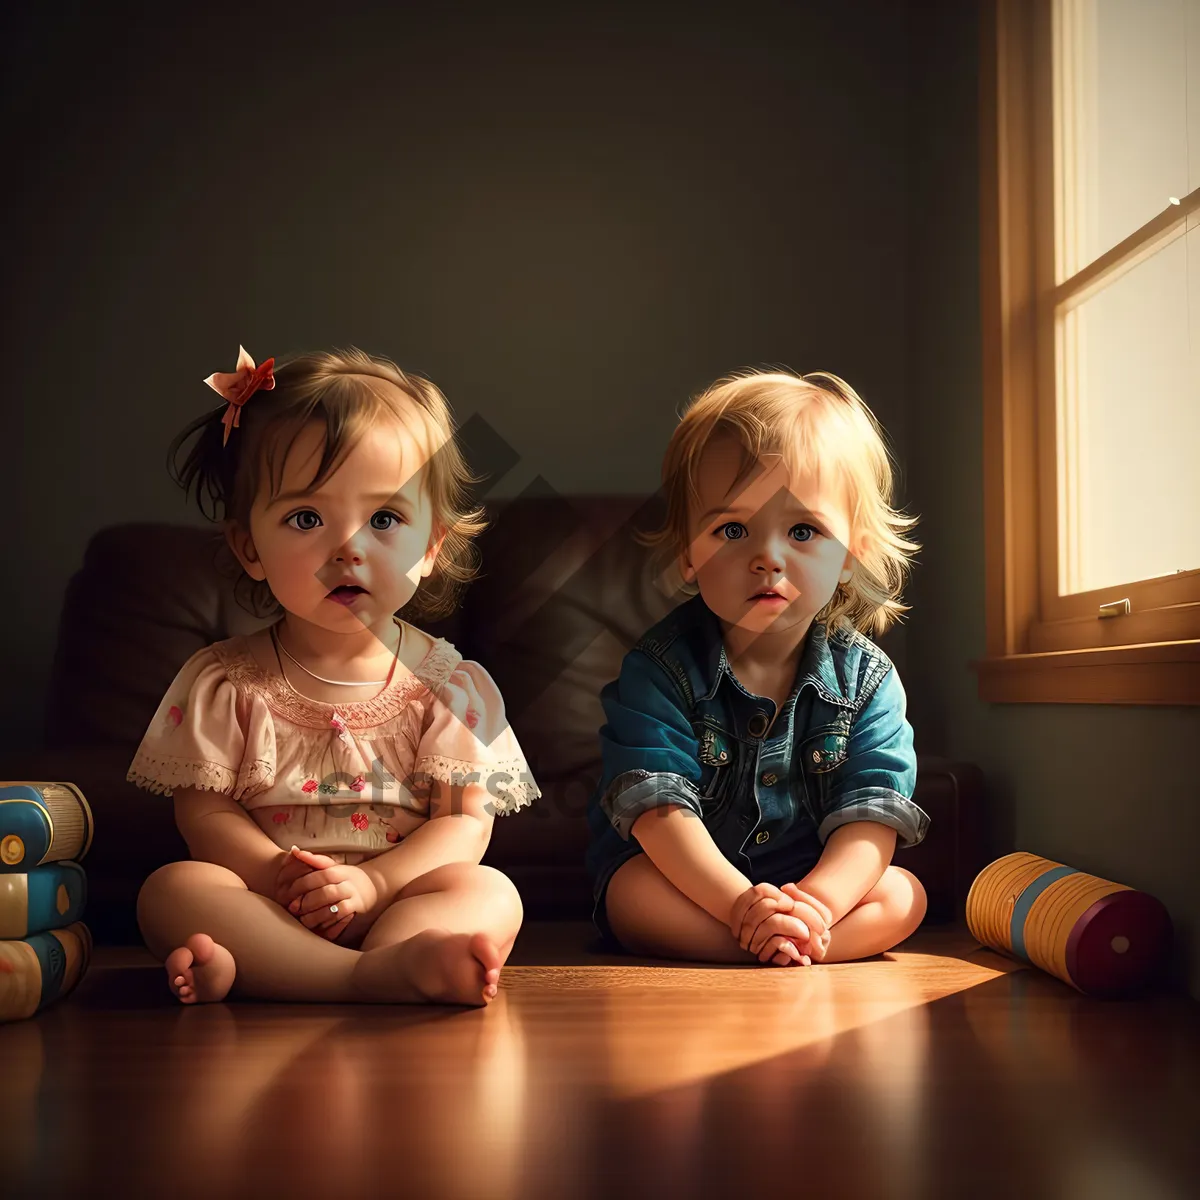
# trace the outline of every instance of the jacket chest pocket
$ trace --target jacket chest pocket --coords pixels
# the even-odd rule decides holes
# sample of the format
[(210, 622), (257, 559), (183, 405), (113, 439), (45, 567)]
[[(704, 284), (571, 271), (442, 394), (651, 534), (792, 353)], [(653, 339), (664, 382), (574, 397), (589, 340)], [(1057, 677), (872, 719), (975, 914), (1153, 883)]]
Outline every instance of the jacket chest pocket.
[(828, 807), (829, 799), (839, 777), (839, 769), (847, 759), (849, 740), (849, 714), (845, 718), (812, 732), (799, 742), (799, 761), (807, 795), (810, 801), (814, 820), (819, 824)]
[(701, 796), (702, 811), (706, 817), (722, 810), (729, 802), (736, 773), (736, 751), (733, 739), (722, 731), (704, 724), (696, 729), (699, 746), (698, 757), (702, 767)]

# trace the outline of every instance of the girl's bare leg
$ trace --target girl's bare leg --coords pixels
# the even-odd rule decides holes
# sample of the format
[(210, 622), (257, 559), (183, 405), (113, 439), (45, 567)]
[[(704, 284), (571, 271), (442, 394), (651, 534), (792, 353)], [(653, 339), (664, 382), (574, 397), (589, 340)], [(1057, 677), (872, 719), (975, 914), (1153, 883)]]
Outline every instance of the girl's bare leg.
[[(335, 944), (310, 931), (273, 901), (249, 891), (238, 875), (214, 863), (187, 861), (169, 864), (150, 875), (138, 896), (138, 920), (148, 948), (167, 965), (170, 986), (184, 1001), (220, 1001), (229, 992), (266, 999), (317, 1002), (439, 1002), (480, 1005), (492, 998), (485, 990), (494, 982), (520, 925), (520, 903), (510, 882), (498, 872), (470, 864), (451, 864), (414, 881), (378, 920), (359, 950)], [(453, 923), (433, 928), (421, 924), (418, 909), (411, 920), (393, 916), (394, 910), (443, 890), (451, 894), (447, 902), (423, 905), (430, 915)], [(485, 872), (487, 883), (466, 879), (470, 872)], [(503, 889), (491, 876), (503, 880), (512, 893), (499, 902)], [(388, 936), (389, 929), (399, 929), (399, 936)]]
[(926, 912), (926, 894), (918, 879), (905, 869), (893, 865), (886, 868), (880, 880), (858, 905), (832, 927), (829, 946), (823, 961), (827, 963), (852, 961), (881, 954), (909, 937), (919, 926)]
[(741, 948), (728, 926), (718, 921), (680, 892), (661, 873), (645, 853), (640, 853), (623, 863), (610, 879), (605, 900), (607, 917), (613, 932), (624, 948), (637, 955), (694, 961), (761, 965), (755, 954)]
[(361, 945), (365, 955), (358, 972), (367, 981), (385, 960), (379, 956), (389, 949), (423, 946), (428, 950), (421, 986), (463, 997), (462, 1003), (488, 1002), (497, 994), (500, 969), (510, 953), (522, 921), (523, 909), (518, 892), (508, 877), (491, 867), (462, 862), (445, 864), (410, 882), (368, 931)]

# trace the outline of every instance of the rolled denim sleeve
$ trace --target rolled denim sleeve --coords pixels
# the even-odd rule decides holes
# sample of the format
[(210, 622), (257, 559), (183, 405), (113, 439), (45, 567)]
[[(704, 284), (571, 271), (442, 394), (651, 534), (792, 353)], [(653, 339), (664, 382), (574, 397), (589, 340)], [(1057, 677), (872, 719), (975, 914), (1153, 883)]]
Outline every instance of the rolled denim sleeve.
[(906, 694), (894, 666), (884, 677), (851, 728), (846, 760), (838, 770), (838, 779), (817, 833), (822, 846), (837, 827), (857, 821), (873, 821), (890, 827), (897, 831), (900, 847), (914, 846), (924, 838), (930, 817), (911, 800), (917, 779), (912, 727), (906, 719)]
[(619, 678), (602, 689), (601, 698), (607, 721), (600, 731), (603, 772), (600, 807), (623, 839), (628, 840), (633, 824), (645, 811), (666, 806), (680, 806), (701, 817), (699, 786), (701, 774), (696, 737), (685, 712), (681, 695), (665, 671), (645, 653), (635, 649), (625, 656)]

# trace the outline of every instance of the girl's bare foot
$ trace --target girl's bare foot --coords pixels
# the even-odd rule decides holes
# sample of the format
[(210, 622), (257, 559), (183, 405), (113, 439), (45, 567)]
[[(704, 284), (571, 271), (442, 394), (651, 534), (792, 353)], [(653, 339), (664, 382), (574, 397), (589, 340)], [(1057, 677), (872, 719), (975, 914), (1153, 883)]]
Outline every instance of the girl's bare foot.
[(498, 948), (486, 934), (456, 933), (436, 929), (423, 931), (397, 944), (379, 947), (363, 953), (355, 969), (354, 982), (366, 999), (388, 1002), (441, 1003), (482, 1007), (496, 997), (502, 960)]
[(236, 972), (236, 964), (230, 952), (206, 934), (201, 933), (190, 936), (184, 945), (172, 951), (164, 962), (170, 986), (181, 1002), (186, 1004), (222, 1001), (232, 986)]

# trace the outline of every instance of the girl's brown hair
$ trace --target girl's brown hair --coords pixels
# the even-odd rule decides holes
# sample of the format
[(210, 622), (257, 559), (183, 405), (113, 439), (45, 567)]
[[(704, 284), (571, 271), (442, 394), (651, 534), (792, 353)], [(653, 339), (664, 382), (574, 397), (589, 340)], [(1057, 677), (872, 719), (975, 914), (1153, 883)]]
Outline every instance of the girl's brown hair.
[[(401, 370), (394, 362), (355, 349), (302, 355), (275, 367), (275, 388), (255, 392), (241, 411), (239, 424), (223, 445), (225, 402), (192, 422), (171, 442), (167, 465), (173, 479), (189, 494), (193, 492), (202, 513), (210, 520), (249, 529), (251, 508), (265, 477), (272, 497), (280, 493), (287, 455), (305, 427), (314, 422), (324, 423), (325, 441), (322, 456), (309, 488), (315, 491), (340, 466), (358, 439), (379, 419), (390, 419), (411, 427), (415, 416), (426, 451), (423, 485), (434, 509), (434, 535), (446, 535), (433, 569), (404, 610), (406, 616), (437, 618), (453, 612), (462, 588), (477, 575), (480, 556), (472, 540), (485, 528), (482, 509), (471, 505), (470, 487), (480, 480), (471, 474), (455, 440), (453, 418), (445, 397), (432, 382)], [(281, 611), (266, 582), (249, 578), (226, 547), (221, 569), (234, 572), (237, 601), (257, 616), (269, 616)], [(198, 434), (194, 445), (183, 455), (184, 445)]]
[(880, 423), (850, 385), (836, 376), (822, 371), (799, 376), (783, 372), (744, 371), (719, 380), (692, 401), (675, 430), (664, 456), (662, 476), (667, 508), (664, 526), (640, 539), (674, 560), (690, 543), (689, 515), (698, 499), (695, 476), (702, 453), (712, 438), (721, 434), (735, 436), (743, 450), (741, 479), (754, 470), (762, 455), (780, 453), (793, 473), (836, 470), (844, 484), (848, 502), (852, 543), (860, 540), (864, 548), (856, 559), (849, 583), (839, 583), (831, 600), (817, 617), (832, 633), (840, 627), (878, 636), (909, 610), (899, 599), (920, 545), (904, 536), (918, 521), (893, 507), (894, 472)]

